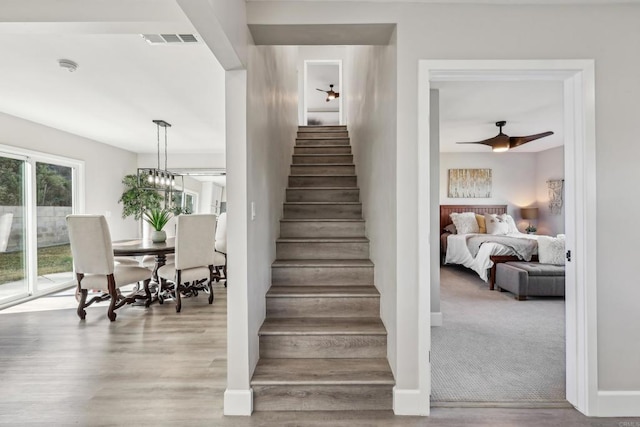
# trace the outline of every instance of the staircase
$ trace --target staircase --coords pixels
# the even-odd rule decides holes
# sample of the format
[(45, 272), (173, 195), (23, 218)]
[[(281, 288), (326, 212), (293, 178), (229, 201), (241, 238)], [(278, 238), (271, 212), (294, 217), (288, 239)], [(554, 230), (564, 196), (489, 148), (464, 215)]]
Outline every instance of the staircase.
[(345, 126), (301, 126), (298, 131), (284, 207), (280, 238), (276, 241), (277, 258), (272, 267), (272, 285), (266, 296), (266, 318), (259, 332), (260, 344), (260, 358), (251, 382), (254, 394), (255, 411), (330, 410), (392, 410), (392, 390), (394, 380), (386, 358), (386, 331), (380, 319), (380, 296), (373, 284), (373, 264), (369, 259), (369, 242), (365, 235), (365, 228), (348, 133)]

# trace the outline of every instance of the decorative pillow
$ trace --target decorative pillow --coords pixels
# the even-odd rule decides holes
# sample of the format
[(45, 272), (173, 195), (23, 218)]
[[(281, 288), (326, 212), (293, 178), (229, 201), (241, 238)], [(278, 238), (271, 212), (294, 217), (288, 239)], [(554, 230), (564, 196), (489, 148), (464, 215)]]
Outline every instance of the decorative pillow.
[(479, 229), (479, 233), (485, 233), (487, 232), (486, 228), (486, 224), (484, 215), (476, 214), (475, 213), (476, 220), (478, 224)]
[(449, 224), (443, 229), (447, 232), (452, 234), (456, 234), (457, 232), (456, 228), (454, 224)]
[(555, 238), (548, 236), (539, 236), (537, 240), (538, 244), (538, 251), (539, 263), (546, 264), (565, 265), (565, 238)]
[(500, 216), (502, 216), (505, 218), (509, 228), (509, 233), (518, 233), (520, 232), (517, 227), (513, 218), (513, 217), (507, 214), (504, 214)]
[(475, 215), (473, 212), (466, 212), (464, 213), (451, 213), (450, 216), (454, 225), (455, 225), (458, 234), (463, 234), (478, 233), (479, 231), (478, 223), (477, 223)]
[(504, 215), (489, 214), (485, 214), (485, 218), (486, 228), (487, 234), (496, 235), (505, 235), (509, 233), (509, 226)]

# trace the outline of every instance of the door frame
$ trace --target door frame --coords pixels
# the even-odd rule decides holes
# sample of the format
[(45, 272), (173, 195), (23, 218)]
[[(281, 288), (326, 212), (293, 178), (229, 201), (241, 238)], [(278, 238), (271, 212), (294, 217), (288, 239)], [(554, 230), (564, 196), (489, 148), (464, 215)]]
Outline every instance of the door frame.
[[(486, 81), (549, 80), (562, 81), (564, 88), (565, 176), (566, 249), (572, 251), (572, 261), (566, 263), (566, 399), (584, 415), (597, 415), (598, 396), (596, 290), (596, 204), (595, 151), (596, 147), (595, 122), (595, 65), (593, 60), (420, 60), (419, 64), (418, 153), (418, 260), (438, 256), (437, 249), (429, 246), (429, 233), (440, 233), (430, 227), (430, 203), (439, 203), (439, 194), (432, 194), (430, 188), (430, 169), (439, 166), (439, 159), (430, 159), (430, 90), (432, 81)], [(430, 313), (430, 262), (419, 263), (418, 277), (419, 289), (419, 313)], [(419, 327), (419, 345), (421, 357), (431, 350), (431, 320), (429, 315), (422, 317)], [(431, 388), (431, 366), (430, 362), (420, 365), (419, 379), (421, 392), (429, 396)]]
[(307, 89), (308, 67), (309, 64), (316, 65), (337, 65), (338, 67), (339, 78), (338, 84), (341, 96), (338, 98), (339, 106), (339, 124), (344, 126), (343, 102), (343, 98), (342, 94), (344, 93), (343, 85), (342, 60), (337, 59), (335, 60), (304, 60), (303, 89), (303, 121), (302, 125), (307, 125), (308, 116), (307, 115), (307, 111), (308, 87)]

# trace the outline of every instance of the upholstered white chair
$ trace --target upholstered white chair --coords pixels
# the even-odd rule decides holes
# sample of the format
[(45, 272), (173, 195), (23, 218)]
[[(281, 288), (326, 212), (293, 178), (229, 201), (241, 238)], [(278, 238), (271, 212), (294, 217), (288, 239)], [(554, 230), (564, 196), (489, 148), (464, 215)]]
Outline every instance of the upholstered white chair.
[(192, 214), (188, 215), (180, 215), (176, 217), (177, 228), (175, 240), (175, 263), (162, 266), (158, 270), (158, 277), (173, 282), (177, 312), (181, 312), (181, 292), (188, 292), (197, 297), (199, 289), (209, 293), (209, 304), (213, 304), (214, 296), (213, 292), (214, 272), (214, 236), (216, 225), (215, 215), (205, 214)]
[(224, 277), (225, 281), (224, 285), (227, 286), (227, 235), (227, 213), (220, 213), (217, 222), (215, 237), (215, 252), (216, 257), (214, 262), (214, 266), (219, 277)]
[[(149, 288), (149, 284), (151, 277), (149, 270), (138, 266), (115, 265), (110, 233), (106, 219), (101, 215), (70, 215), (66, 217), (74, 265), (80, 296), (77, 314), (81, 319), (85, 319), (87, 313), (84, 309), (97, 301), (103, 300), (103, 297), (94, 297), (87, 303), (87, 290), (92, 289), (101, 290), (110, 296), (110, 304), (108, 310), (108, 318), (113, 322), (116, 318), (115, 310), (126, 304), (131, 303), (138, 299), (145, 299), (147, 307), (151, 301), (151, 294)], [(127, 296), (122, 296), (118, 289), (122, 286), (137, 283), (143, 281), (145, 296), (134, 293)]]

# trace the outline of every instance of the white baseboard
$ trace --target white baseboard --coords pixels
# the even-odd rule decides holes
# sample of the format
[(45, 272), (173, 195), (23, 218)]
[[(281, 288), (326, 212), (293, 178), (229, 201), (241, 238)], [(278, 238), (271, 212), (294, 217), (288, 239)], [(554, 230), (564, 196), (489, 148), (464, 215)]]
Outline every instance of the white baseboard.
[(436, 326), (438, 327), (443, 325), (443, 317), (442, 312), (431, 312), (431, 325), (432, 327)]
[(418, 416), (429, 416), (430, 404), (429, 397), (421, 395), (420, 390), (410, 389), (412, 390), (404, 390), (393, 387), (393, 409), (395, 415)]
[(226, 389), (224, 393), (224, 408), (223, 412), (225, 416), (250, 416), (253, 411), (253, 404), (252, 400), (253, 396), (252, 389), (246, 390), (234, 390)]
[(598, 391), (598, 403), (597, 416), (602, 417), (640, 417), (640, 391)]

